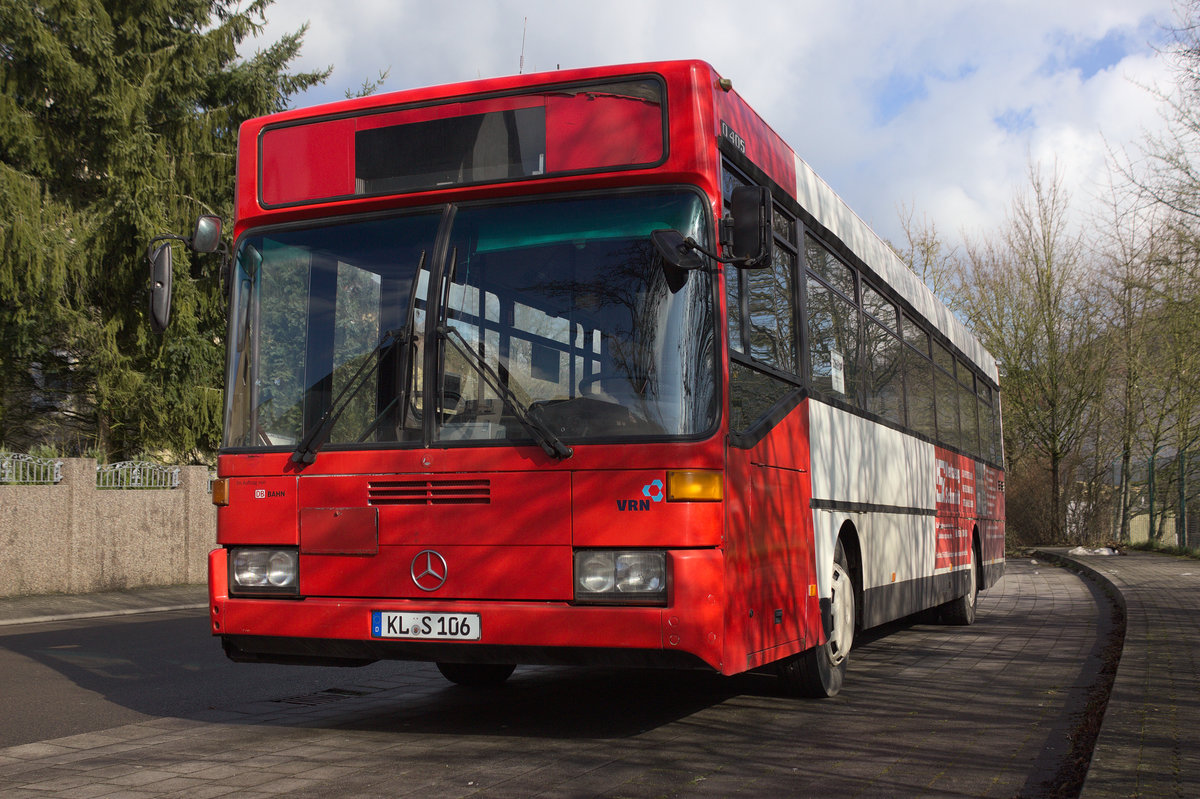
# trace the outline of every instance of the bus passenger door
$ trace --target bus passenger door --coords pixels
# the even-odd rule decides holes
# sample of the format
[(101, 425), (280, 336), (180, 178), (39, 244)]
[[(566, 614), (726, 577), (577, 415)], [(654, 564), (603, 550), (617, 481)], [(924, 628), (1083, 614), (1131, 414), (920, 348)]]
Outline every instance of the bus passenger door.
[(802, 411), (797, 410), (788, 415), (766, 438), (749, 450), (730, 449), (729, 478), (738, 499), (730, 504), (729, 532), (726, 542), (730, 591), (729, 637), (731, 646), (740, 641), (744, 649), (746, 668), (756, 668), (818, 643), (819, 612), (815, 593), (809, 589), (816, 586), (814, 545), (812, 532), (811, 485), (804, 445)]

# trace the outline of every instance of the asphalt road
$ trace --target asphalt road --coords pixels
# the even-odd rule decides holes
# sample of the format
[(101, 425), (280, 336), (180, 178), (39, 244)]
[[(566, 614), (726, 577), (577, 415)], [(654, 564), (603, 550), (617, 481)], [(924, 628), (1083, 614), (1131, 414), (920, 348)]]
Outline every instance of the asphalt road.
[(0, 629), (0, 790), (77, 798), (83, 786), (94, 796), (146, 785), (145, 795), (194, 796), (196, 791), (267, 797), (285, 788), (292, 797), (619, 796), (1073, 796), (1070, 780), (1081, 776), (1076, 734), (1100, 666), (1110, 612), (1109, 601), (1071, 571), (1014, 560), (1005, 579), (981, 597), (979, 621), (967, 629), (901, 622), (863, 636), (855, 647), (844, 691), (831, 701), (798, 700), (780, 696), (771, 677), (751, 674), (728, 679), (713, 674), (522, 667), (500, 691), (474, 691), (450, 685), (428, 664), (384, 663), (348, 670), (234, 664), (226, 661), (198, 611)]
[(218, 640), (210, 636), (205, 609), (6, 627), (0, 629), (0, 747), (51, 739), (161, 717), (192, 718), (206, 710), (234, 708), (246, 703), (280, 698), (333, 688), (343, 681), (394, 675), (413, 664), (381, 663), (353, 670), (284, 666), (234, 664), (225, 657)]

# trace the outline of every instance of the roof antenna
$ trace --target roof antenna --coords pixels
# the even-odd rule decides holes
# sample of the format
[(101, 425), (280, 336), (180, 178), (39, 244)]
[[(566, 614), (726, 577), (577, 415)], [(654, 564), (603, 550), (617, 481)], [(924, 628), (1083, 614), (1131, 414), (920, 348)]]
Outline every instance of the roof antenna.
[(523, 74), (525, 42), (528, 18), (525, 16), (523, 24), (522, 45), (520, 54), (519, 67), (519, 74)]

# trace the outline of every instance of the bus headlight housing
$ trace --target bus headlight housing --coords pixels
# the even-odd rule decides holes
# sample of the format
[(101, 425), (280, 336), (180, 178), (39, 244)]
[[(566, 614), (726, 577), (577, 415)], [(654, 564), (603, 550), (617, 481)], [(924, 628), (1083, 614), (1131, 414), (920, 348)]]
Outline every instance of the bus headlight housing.
[(665, 605), (667, 598), (667, 560), (665, 551), (639, 550), (586, 550), (575, 552), (574, 565), (575, 599), (579, 603)]
[(298, 574), (298, 551), (294, 548), (257, 548), (233, 548), (229, 554), (229, 587), (231, 595), (298, 594), (299, 583)]

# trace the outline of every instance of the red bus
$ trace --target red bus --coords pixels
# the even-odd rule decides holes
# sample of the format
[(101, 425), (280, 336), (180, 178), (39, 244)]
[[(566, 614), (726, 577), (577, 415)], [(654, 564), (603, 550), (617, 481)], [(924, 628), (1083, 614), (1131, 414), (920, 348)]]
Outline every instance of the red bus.
[(997, 365), (984, 348), (708, 64), (680, 61), (524, 75), (371, 96), (250, 120), (240, 130), (223, 443), (215, 486), (219, 546), (210, 555), (211, 629), (235, 661), (351, 665), (386, 659), (432, 661), (454, 683), (501, 684), (518, 664), (603, 664), (711, 669), (729, 675), (771, 665), (788, 691), (828, 697), (839, 690), (856, 630), (932, 608), (946, 622), (971, 623), (977, 594), (1000, 578), (1004, 565), (1003, 477)]

